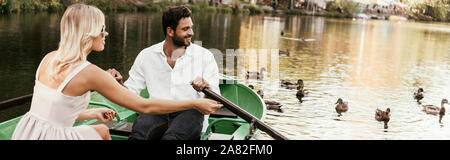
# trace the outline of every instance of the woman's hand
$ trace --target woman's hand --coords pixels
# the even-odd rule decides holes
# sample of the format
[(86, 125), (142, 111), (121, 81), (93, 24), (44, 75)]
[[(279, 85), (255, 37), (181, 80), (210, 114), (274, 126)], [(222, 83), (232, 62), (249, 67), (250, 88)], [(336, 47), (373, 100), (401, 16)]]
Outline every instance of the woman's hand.
[(106, 123), (112, 120), (116, 117), (117, 113), (110, 109), (106, 108), (96, 108), (94, 109), (93, 109), (92, 113), (97, 120), (103, 123)]
[(195, 109), (196, 109), (203, 114), (207, 115), (212, 113), (216, 111), (215, 110), (222, 107), (223, 105), (213, 100), (209, 99), (201, 98), (203, 99), (199, 99), (195, 100)]

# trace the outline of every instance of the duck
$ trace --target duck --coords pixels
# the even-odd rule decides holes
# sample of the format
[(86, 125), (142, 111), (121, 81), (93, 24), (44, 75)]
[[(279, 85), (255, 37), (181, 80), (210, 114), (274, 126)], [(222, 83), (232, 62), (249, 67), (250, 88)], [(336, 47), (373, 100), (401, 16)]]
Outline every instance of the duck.
[(282, 86), (285, 85), (296, 85), (298, 84), (285, 80), (281, 80), (280, 83)]
[(280, 112), (281, 112), (281, 108), (282, 106), (279, 102), (273, 101), (265, 100), (266, 108), (269, 110), (276, 110)]
[(390, 108), (387, 108), (386, 111), (383, 111), (377, 108), (375, 112), (375, 119), (378, 121), (383, 121), (384, 123), (384, 129), (388, 129), (388, 123), (390, 119)]
[(415, 98), (420, 105), (420, 100), (424, 98), (423, 91), (424, 93), (423, 88), (419, 88), (417, 92), (414, 93), (414, 100)]
[(279, 50), (279, 55), (283, 55), (290, 56), (290, 54), (289, 49), (285, 50), (287, 51)]
[(264, 76), (264, 73), (266, 70), (263, 66), (260, 70), (260, 72), (255, 72), (247, 71), (246, 74), (246, 79), (252, 79), (263, 80)]
[(300, 103), (304, 102), (303, 101), (302, 98), (305, 97), (305, 92), (302, 88), (301, 90), (299, 89), (296, 94), (296, 96)]
[(302, 79), (299, 79), (297, 82), (297, 89), (300, 90), (304, 90), (304, 84)]
[(302, 100), (302, 98), (307, 94), (304, 89), (304, 87), (303, 80), (299, 79), (297, 83), (297, 87), (298, 91), (297, 90), (296, 96), (300, 103), (304, 102)]
[(282, 88), (291, 89), (297, 89), (298, 88), (296, 84), (287, 84), (285, 81), (284, 83), (282, 79), (282, 83), (281, 86)]
[(281, 86), (282, 87), (288, 89), (297, 89), (298, 87), (298, 83), (294, 83), (286, 80), (281, 80), (280, 84)]
[(251, 85), (248, 85), (249, 88), (253, 90), (254, 90), (254, 86), (250, 84)]
[[(275, 101), (264, 100), (265, 105), (266, 103), (266, 108), (269, 110), (276, 110), (280, 112), (281, 112), (281, 106), (282, 106), (279, 102)], [(261, 98), (262, 100), (264, 96), (264, 92), (262, 90), (258, 90), (257, 93)]]
[(301, 79), (299, 79), (296, 83), (285, 80), (281, 80), (280, 84), (281, 86), (282, 87), (288, 89), (299, 89), (300, 87), (303, 88), (303, 80)]
[(258, 90), (257, 93), (261, 98), (262, 100), (264, 97), (264, 92), (262, 90)]
[(342, 116), (342, 114), (340, 113), (348, 111), (348, 103), (343, 101), (341, 98), (338, 98), (337, 102), (334, 104), (337, 104), (335, 108), (336, 112), (340, 115), (337, 116)]
[(422, 111), (426, 112), (428, 114), (435, 115), (439, 115), (439, 122), (440, 124), (443, 117), (445, 114), (445, 109), (444, 105), (447, 104), (449, 104), (447, 99), (442, 99), (441, 103), (441, 107), (436, 106), (432, 105), (423, 105), (423, 109)]

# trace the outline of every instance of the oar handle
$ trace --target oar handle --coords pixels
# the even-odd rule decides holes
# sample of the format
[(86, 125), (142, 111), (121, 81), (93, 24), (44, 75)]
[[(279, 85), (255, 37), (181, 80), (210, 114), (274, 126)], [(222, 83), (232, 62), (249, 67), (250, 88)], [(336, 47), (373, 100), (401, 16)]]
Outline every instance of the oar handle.
[(209, 88), (205, 88), (201, 91), (208, 97), (221, 103), (229, 110), (245, 120), (246, 121), (250, 123), (252, 123), (259, 129), (267, 133), (272, 137), (277, 140), (288, 140), (287, 138), (280, 133), (270, 127), (251, 114), (244, 110), (227, 99), (216, 93)]

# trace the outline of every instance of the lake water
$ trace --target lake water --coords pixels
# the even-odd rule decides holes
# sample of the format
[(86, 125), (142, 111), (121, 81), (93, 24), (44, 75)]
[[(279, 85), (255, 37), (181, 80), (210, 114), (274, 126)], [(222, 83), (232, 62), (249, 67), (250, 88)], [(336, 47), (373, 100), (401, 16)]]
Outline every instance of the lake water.
[[(450, 139), (450, 117), (444, 116), (443, 123), (439, 125), (437, 116), (426, 115), (412, 97), (414, 91), (421, 86), (425, 91), (424, 104), (440, 105), (442, 98), (450, 99), (450, 24), (444, 23), (399, 22), (373, 20), (365, 21), (354, 21), (350, 19), (333, 19), (321, 17), (299, 16), (279, 16), (259, 15), (255, 16), (223, 14), (194, 14), (194, 41), (200, 41), (203, 47), (220, 51), (224, 60), (228, 49), (246, 51), (236, 55), (238, 63), (225, 69), (221, 66), (221, 72), (232, 76), (245, 84), (251, 84), (265, 92), (265, 99), (278, 101), (283, 104), (282, 112), (267, 111), (265, 122), (291, 139)], [(47, 53), (56, 49), (59, 41), (59, 24), (61, 15), (57, 14), (41, 13), (37, 14), (20, 14), (0, 15), (0, 96), (0, 101), (31, 93), (34, 83), (34, 75), (41, 58)], [(90, 54), (88, 60), (104, 69), (115, 68), (126, 78), (137, 54), (143, 49), (164, 40), (160, 13), (107, 13), (106, 18), (106, 28), (109, 33), (104, 52)], [(309, 93), (301, 105), (295, 97), (296, 91), (280, 88), (279, 83), (281, 79), (293, 81), (302, 78)], [(23, 114), (29, 110), (29, 104), (0, 111), (0, 121), (4, 121)], [(391, 108), (391, 118), (388, 129), (383, 129), (383, 123), (375, 120), (374, 116), (376, 108), (384, 109)], [(262, 67), (268, 68), (264, 80), (246, 80), (243, 71), (256, 71)], [(334, 109), (337, 98), (342, 98), (349, 103), (349, 111), (338, 117)], [(289, 50), (290, 56), (271, 54), (270, 49)], [(272, 139), (263, 133), (256, 139)], [(284, 35), (279, 35), (282, 30)]]

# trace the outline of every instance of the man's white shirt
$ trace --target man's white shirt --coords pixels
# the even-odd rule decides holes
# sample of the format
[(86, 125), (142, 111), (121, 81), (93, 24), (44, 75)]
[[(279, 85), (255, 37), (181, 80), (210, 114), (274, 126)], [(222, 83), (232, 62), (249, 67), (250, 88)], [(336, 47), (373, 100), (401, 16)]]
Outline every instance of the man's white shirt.
[[(149, 94), (149, 98), (154, 99), (186, 100), (203, 98), (204, 94), (195, 90), (190, 83), (193, 80), (197, 77), (201, 77), (207, 81), (213, 91), (220, 94), (219, 83), (219, 78), (218, 67), (213, 55), (210, 51), (202, 47), (192, 43), (187, 48), (184, 55), (177, 59), (173, 70), (167, 62), (167, 58), (163, 50), (164, 41), (147, 48), (141, 51), (136, 58), (134, 63), (129, 72), (129, 77), (124, 84), (134, 93), (139, 94), (143, 89), (147, 88)], [(205, 132), (208, 125), (208, 119), (209, 115), (205, 115), (202, 132)]]

